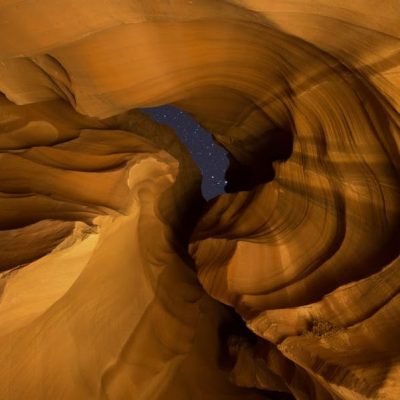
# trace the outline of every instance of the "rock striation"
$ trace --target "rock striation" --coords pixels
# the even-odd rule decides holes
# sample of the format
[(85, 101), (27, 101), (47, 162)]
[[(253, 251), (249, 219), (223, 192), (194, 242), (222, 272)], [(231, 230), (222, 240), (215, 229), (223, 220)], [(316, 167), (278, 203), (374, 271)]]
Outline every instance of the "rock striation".
[[(400, 396), (400, 347), (399, 343), (400, 231), (400, 4), (396, 1), (332, 1), (196, 0), (49, 1), (8, 0), (0, 4), (0, 358), (0, 398), (9, 399), (263, 399), (293, 397), (299, 400), (368, 399), (397, 400)], [(135, 108), (171, 103), (192, 114), (229, 152), (226, 193), (206, 205), (200, 194), (200, 173), (172, 131), (153, 122)]]
[[(229, 382), (227, 372), (217, 368), (220, 347), (217, 327), (231, 320), (228, 310), (211, 299), (201, 288), (183, 246), (186, 231), (177, 226), (177, 210), (189, 225), (190, 219), (185, 213), (185, 204), (198, 204), (200, 175), (189, 156), (167, 128), (158, 126), (141, 114), (133, 112), (105, 121), (94, 120), (78, 114), (60, 100), (24, 106), (16, 105), (2, 97), (3, 121), (2, 145), (7, 148), (0, 158), (1, 184), (1, 263), (2, 267), (0, 312), (1, 350), (1, 371), (0, 398), (5, 399), (89, 399), (165, 398), (188, 399), (193, 393), (211, 399), (242, 398), (243, 390)], [(152, 143), (142, 135), (130, 131), (129, 127), (138, 124), (154, 139)], [(261, 396), (246, 390), (246, 397), (256, 400)], [(179, 163), (171, 154), (179, 155)]]

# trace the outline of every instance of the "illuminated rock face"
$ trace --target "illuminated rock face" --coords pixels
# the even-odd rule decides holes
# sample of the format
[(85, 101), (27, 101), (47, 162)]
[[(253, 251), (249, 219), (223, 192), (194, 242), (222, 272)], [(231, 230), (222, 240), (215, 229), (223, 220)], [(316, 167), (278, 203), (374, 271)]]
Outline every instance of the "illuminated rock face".
[[(167, 398), (188, 399), (194, 394), (211, 399), (248, 397), (255, 400), (263, 397), (236, 387), (228, 379), (228, 373), (219, 369), (217, 363), (220, 347), (218, 334), (219, 326), (230, 322), (231, 317), (226, 309), (208, 296), (201, 288), (184, 249), (185, 231), (178, 226), (177, 213), (190, 225), (185, 204), (199, 204), (199, 172), (168, 128), (159, 127), (141, 114), (133, 112), (103, 122), (79, 116), (64, 103), (57, 101), (26, 106), (16, 106), (2, 97), (1, 102), (7, 132), (2, 134), (2, 144), (10, 149), (0, 159), (1, 181), (1, 230), (2, 294), (0, 308), (1, 344), (1, 371), (0, 398), (5, 399), (88, 399)], [(154, 144), (139, 134), (142, 128), (154, 138)], [(137, 124), (141, 125), (137, 134), (128, 130)], [(22, 144), (28, 137), (30, 141), (28, 149)]]
[[(380, 3), (328, 1), (306, 2), (250, 0), (224, 1), (122, 1), (118, 2), (72, 1), (8, 1), (0, 6), (0, 38), (0, 73), (0, 245), (1, 290), (0, 309), (0, 399), (256, 399), (269, 398), (269, 391), (292, 393), (296, 399), (396, 399), (400, 397), (399, 295), (399, 209), (400, 7), (397, 1)], [(230, 153), (231, 165), (227, 175), (229, 192), (203, 208), (198, 170), (172, 133), (132, 109), (171, 103), (193, 114)], [(231, 306), (246, 323), (249, 333), (234, 328), (233, 312), (217, 302)], [(222, 336), (221, 325), (230, 327)]]

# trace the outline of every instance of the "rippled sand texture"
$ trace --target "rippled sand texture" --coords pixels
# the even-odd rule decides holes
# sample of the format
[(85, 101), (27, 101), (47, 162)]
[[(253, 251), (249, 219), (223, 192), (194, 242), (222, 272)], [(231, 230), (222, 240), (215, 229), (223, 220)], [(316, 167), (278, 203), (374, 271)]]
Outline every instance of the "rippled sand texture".
[[(291, 393), (297, 400), (364, 399), (400, 399), (400, 244), (400, 159), (400, 4), (397, 0), (313, 1), (222, 0), (20, 1), (7, 0), (0, 3), (0, 270), (0, 399), (143, 399), (269, 399), (270, 391)], [(159, 126), (133, 108), (173, 104), (193, 114), (230, 153), (227, 191), (204, 208), (199, 190), (200, 176), (190, 158), (169, 129)], [(231, 306), (246, 322), (248, 333), (236, 328), (221, 335), (221, 326), (235, 326), (231, 311), (217, 302)], [(233, 360), (223, 361), (227, 352)]]

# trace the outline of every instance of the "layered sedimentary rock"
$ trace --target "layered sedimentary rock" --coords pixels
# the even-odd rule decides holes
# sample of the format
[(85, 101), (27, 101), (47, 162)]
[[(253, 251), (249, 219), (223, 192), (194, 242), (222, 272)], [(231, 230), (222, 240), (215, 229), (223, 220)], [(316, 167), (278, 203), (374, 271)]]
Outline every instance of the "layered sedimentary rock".
[[(1, 396), (7, 399), (102, 398), (116, 399), (269, 398), (271, 392), (291, 393), (297, 399), (396, 399), (400, 396), (399, 253), (400, 5), (395, 1), (316, 2), (244, 0), (228, 1), (122, 1), (114, 2), (74, 1), (9, 1), (0, 5), (0, 38), (0, 69), (0, 112), (1, 270), (2, 294), (0, 308)], [(202, 212), (198, 172), (173, 134), (132, 109), (171, 103), (193, 114), (229, 152), (228, 193), (217, 198)], [(216, 301), (231, 307), (247, 324), (249, 335), (233, 328), (231, 312)], [(217, 333), (224, 322), (232, 329), (221, 337)], [(220, 362), (225, 348), (231, 356), (230, 363)]]
[[(1, 277), (0, 329), (1, 333), (1, 374), (0, 395), (2, 399), (51, 398), (86, 399), (169, 398), (186, 399), (195, 394), (209, 399), (242, 398), (243, 391), (228, 381), (227, 372), (217, 368), (220, 347), (218, 333), (219, 326), (230, 321), (229, 313), (204, 293), (198, 283), (183, 247), (185, 233), (177, 225), (177, 213), (185, 219), (185, 205), (199, 200), (199, 173), (182, 147), (167, 128), (158, 127), (139, 113), (130, 113), (105, 121), (86, 118), (74, 112), (64, 102), (54, 101), (31, 106), (17, 106), (2, 97), (3, 129), (1, 145), (8, 149), (0, 159), (1, 181), (1, 264), (4, 271)], [(127, 129), (139, 123), (154, 138), (153, 142)], [(250, 399), (260, 399), (259, 395), (245, 392)], [(28, 137), (30, 147), (23, 146)]]

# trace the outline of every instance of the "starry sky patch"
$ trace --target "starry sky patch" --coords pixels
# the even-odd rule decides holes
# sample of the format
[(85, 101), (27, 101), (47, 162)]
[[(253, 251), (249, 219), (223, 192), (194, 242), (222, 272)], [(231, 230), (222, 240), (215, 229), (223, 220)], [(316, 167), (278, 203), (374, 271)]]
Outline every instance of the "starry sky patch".
[(201, 171), (203, 177), (202, 184), (202, 191), (204, 198), (208, 200), (224, 192), (224, 187), (227, 182), (225, 180), (225, 173), (229, 163), (227, 156), (227, 152), (212, 139), (212, 135), (199, 125), (190, 115), (175, 107), (171, 106), (161, 106), (159, 107), (142, 109), (140, 110), (150, 116), (158, 122), (169, 126), (175, 131), (177, 135), (188, 150)]

